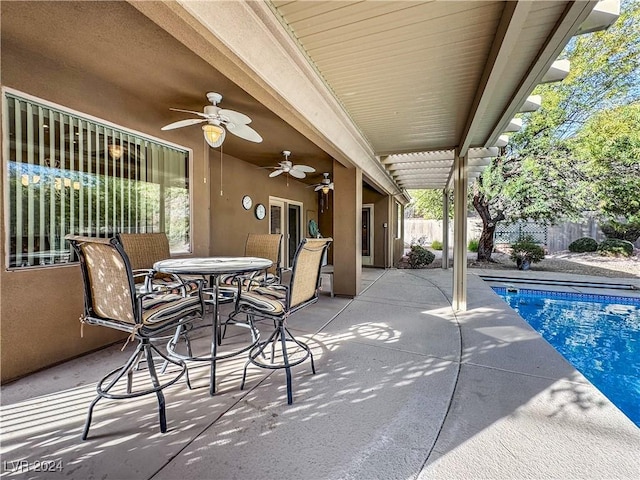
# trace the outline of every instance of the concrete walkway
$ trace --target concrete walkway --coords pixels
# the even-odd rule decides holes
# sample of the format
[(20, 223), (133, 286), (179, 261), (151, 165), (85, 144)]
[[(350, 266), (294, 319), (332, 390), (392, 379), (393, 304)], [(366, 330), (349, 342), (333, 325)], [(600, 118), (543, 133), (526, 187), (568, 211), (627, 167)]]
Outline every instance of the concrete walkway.
[[(219, 363), (218, 394), (209, 397), (207, 386), (208, 368), (194, 363), (189, 372), (196, 389), (189, 391), (182, 381), (166, 390), (168, 433), (159, 434), (155, 398), (98, 402), (88, 441), (79, 440), (87, 407), (95, 393), (95, 380), (128, 357), (118, 345), (47, 370), (2, 387), (2, 476), (7, 478), (148, 479), (334, 479), (640, 478), (640, 430), (507, 306), (477, 274), (491, 272), (469, 271), (469, 311), (455, 315), (450, 307), (452, 271), (430, 270), (364, 270), (365, 291), (354, 300), (322, 295), (319, 302), (291, 317), (290, 328), (313, 347), (317, 373), (313, 376), (308, 362), (294, 368), (294, 405), (287, 406), (284, 373), (250, 368), (246, 390), (239, 389), (243, 360), (239, 358)], [(246, 333), (237, 331), (228, 341), (230, 347)], [(197, 342), (206, 347), (208, 339), (205, 331)]]

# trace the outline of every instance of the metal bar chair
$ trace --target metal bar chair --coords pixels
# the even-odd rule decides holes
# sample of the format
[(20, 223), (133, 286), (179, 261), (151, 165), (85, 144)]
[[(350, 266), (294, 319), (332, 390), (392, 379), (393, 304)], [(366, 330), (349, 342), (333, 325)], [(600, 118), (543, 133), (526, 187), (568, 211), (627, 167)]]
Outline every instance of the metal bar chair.
[[(258, 318), (273, 319), (275, 329), (265, 341), (258, 342), (249, 352), (249, 358), (244, 367), (241, 390), (245, 384), (247, 369), (250, 364), (267, 369), (285, 369), (286, 375), (288, 405), (293, 403), (291, 368), (310, 358), (312, 371), (315, 375), (312, 351), (305, 343), (296, 339), (287, 327), (287, 319), (293, 314), (317, 301), (322, 259), (332, 240), (331, 238), (309, 239), (303, 240), (299, 245), (294, 258), (290, 281), (287, 285), (277, 284), (257, 287), (241, 292), (237, 304), (237, 310), (246, 314), (251, 322)], [(289, 347), (304, 350), (301, 358), (291, 359)], [(267, 346), (271, 346), (271, 355), (269, 360), (264, 353)], [(280, 355), (275, 353), (279, 343)]]
[[(183, 375), (187, 374), (187, 384), (190, 388), (185, 361), (172, 358), (157, 347), (152, 341), (168, 334), (202, 316), (204, 308), (200, 285), (195, 295), (184, 296), (170, 289), (168, 293), (157, 291), (142, 293), (136, 292), (134, 277), (130, 262), (118, 238), (103, 239), (69, 235), (66, 238), (78, 255), (84, 283), (84, 312), (80, 319), (83, 324), (103, 326), (130, 333), (127, 341), (138, 341), (135, 350), (123, 366), (113, 370), (99, 380), (97, 386), (97, 395), (90, 405), (82, 436), (83, 441), (87, 438), (95, 406), (101, 398), (120, 400), (152, 394), (156, 394), (158, 401), (160, 429), (162, 433), (166, 432), (165, 398), (162, 390), (177, 382)], [(133, 391), (133, 377), (136, 363), (144, 355), (152, 385)], [(156, 371), (154, 356), (159, 356), (159, 360), (179, 367), (179, 371), (161, 384)], [(114, 387), (126, 378), (126, 385), (123, 393), (114, 392)], [(183, 284), (180, 289), (187, 288)]]

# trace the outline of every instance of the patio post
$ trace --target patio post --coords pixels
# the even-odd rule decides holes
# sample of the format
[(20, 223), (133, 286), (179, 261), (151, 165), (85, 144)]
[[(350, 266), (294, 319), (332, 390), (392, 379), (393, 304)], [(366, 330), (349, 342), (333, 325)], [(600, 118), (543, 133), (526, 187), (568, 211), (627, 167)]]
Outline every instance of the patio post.
[(336, 295), (355, 297), (361, 292), (362, 242), (362, 170), (358, 168), (346, 168), (334, 160), (333, 172), (335, 188), (333, 195), (334, 201), (334, 211), (340, 213), (333, 215), (333, 241), (334, 291)]
[(454, 259), (453, 286), (453, 309), (457, 311), (466, 311), (467, 307), (467, 199), (468, 175), (467, 169), (468, 159), (468, 153), (461, 157), (459, 150), (456, 149), (454, 161)]
[(442, 228), (442, 269), (447, 271), (449, 262), (449, 200), (449, 190), (445, 188), (442, 192), (443, 221)]

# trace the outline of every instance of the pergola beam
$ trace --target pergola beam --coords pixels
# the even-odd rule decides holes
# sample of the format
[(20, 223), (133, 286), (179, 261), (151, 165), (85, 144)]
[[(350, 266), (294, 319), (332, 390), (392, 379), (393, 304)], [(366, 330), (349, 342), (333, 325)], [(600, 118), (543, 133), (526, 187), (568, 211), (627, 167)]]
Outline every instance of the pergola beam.
[(569, 2), (560, 20), (555, 27), (542, 49), (538, 52), (536, 60), (533, 65), (512, 97), (510, 102), (486, 140), (485, 145), (496, 145), (497, 138), (504, 132), (504, 127), (526, 101), (529, 94), (542, 79), (576, 31), (576, 27), (580, 25), (586, 20), (597, 3), (597, 0), (580, 2)]
[(485, 112), (491, 101), (492, 93), (499, 88), (501, 78), (513, 54), (520, 33), (525, 27), (533, 2), (522, 2), (506, 2), (500, 24), (478, 89), (459, 144), (459, 156), (466, 156), (477, 128), (481, 125)]

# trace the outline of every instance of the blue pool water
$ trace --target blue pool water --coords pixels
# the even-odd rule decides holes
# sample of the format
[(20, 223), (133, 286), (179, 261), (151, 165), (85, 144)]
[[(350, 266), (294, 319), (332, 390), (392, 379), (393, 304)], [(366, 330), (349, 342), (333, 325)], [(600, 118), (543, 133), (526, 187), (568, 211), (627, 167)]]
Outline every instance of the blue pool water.
[(500, 296), (515, 310), (579, 371), (636, 424), (640, 427), (640, 298), (567, 293), (522, 289), (512, 292), (502, 287), (493, 287), (494, 291)]

